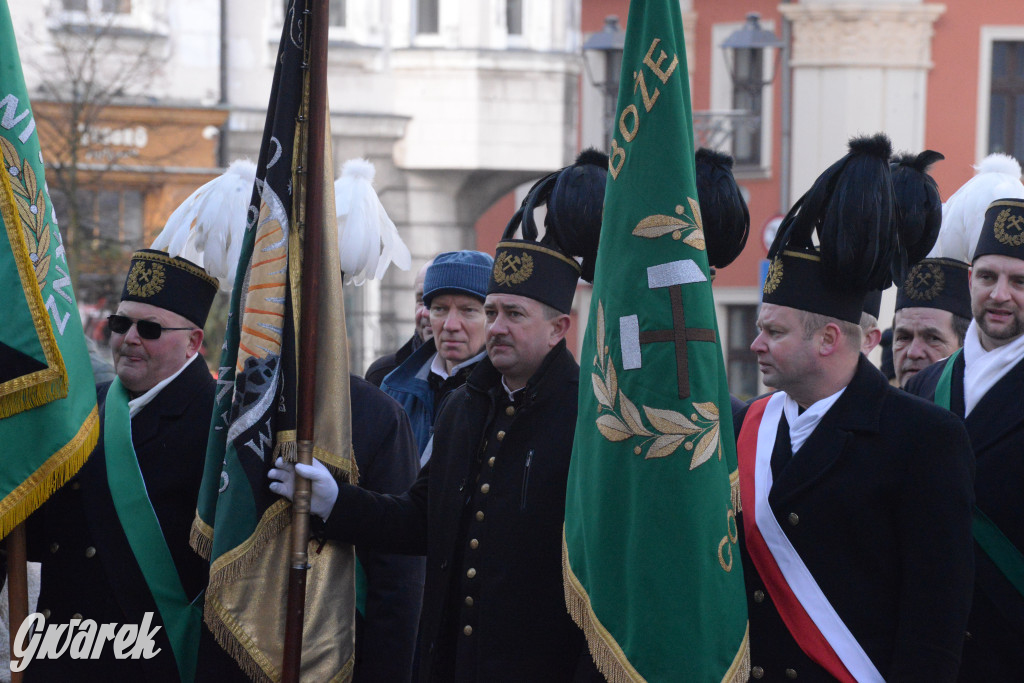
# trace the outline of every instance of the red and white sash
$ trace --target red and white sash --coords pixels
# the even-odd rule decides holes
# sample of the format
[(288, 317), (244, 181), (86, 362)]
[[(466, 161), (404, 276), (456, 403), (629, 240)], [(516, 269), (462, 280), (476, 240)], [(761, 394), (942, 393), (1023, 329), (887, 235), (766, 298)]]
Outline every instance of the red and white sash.
[(837, 679), (845, 682), (884, 683), (884, 679), (829, 602), (781, 528), (768, 504), (768, 495), (772, 485), (771, 460), (785, 397), (781, 391), (755, 402), (748, 408), (737, 444), (744, 532), (747, 551), (789, 631), (804, 652)]

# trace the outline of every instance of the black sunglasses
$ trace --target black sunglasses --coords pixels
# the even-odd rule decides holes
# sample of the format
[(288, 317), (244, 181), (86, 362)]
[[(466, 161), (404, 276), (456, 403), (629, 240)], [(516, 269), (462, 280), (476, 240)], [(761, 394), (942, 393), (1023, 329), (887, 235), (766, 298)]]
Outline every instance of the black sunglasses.
[(115, 314), (111, 314), (107, 319), (109, 328), (113, 333), (122, 334), (126, 334), (134, 323), (139, 336), (144, 339), (151, 340), (159, 339), (163, 331), (190, 330), (197, 329), (193, 327), (163, 327), (157, 322), (145, 320), (135, 320), (126, 316)]

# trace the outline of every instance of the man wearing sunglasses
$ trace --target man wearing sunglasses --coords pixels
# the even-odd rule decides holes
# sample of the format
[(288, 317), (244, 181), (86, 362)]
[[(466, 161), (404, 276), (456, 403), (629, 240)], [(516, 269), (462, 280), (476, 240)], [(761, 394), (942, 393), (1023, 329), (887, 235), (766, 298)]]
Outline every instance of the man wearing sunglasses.
[(208, 564), (189, 548), (189, 536), (203, 470), (216, 384), (199, 352), (203, 339), (203, 328), (219, 283), (192, 262), (153, 250), (140, 250), (133, 255), (117, 312), (108, 318), (116, 379), (97, 387), (102, 431), (99, 445), (76, 476), (30, 519), (30, 557), (43, 563), (38, 609), (49, 624), (64, 624), (76, 619), (119, 624), (143, 624), (149, 612), (150, 634), (159, 652), (151, 659), (115, 659), (114, 648), (105, 647), (99, 660), (59, 658), (33, 660), (27, 669), (28, 680), (192, 680), (197, 669), (205, 676), (215, 671), (219, 680), (244, 680), (242, 673), (201, 624), (202, 595), (208, 580)]

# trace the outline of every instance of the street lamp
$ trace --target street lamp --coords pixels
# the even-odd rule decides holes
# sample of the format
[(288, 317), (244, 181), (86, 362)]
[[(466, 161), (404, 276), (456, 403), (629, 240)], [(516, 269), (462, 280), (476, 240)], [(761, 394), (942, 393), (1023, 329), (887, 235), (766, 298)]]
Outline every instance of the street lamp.
[(721, 45), (725, 62), (733, 85), (732, 108), (724, 117), (720, 115), (712, 128), (725, 127), (732, 142), (732, 153), (738, 165), (761, 166), (761, 115), (763, 88), (774, 80), (780, 53), (776, 53), (768, 79), (764, 79), (764, 54), (766, 49), (783, 49), (786, 43), (777, 37), (773, 32), (763, 29), (759, 22), (761, 16), (757, 13), (748, 13), (743, 27), (730, 34)]
[(786, 43), (772, 32), (760, 27), (760, 15), (754, 11), (746, 15), (746, 22), (743, 27), (731, 33), (721, 45), (730, 75), (735, 86), (759, 95), (762, 88), (773, 81), (779, 58), (774, 61), (771, 73), (767, 79), (763, 79), (762, 68), (764, 50), (772, 48), (781, 49)]
[(591, 70), (588, 59), (584, 56), (584, 66), (591, 84), (602, 91), (604, 108), (603, 127), (606, 136), (605, 147), (611, 138), (619, 85), (625, 37), (625, 31), (620, 28), (618, 16), (610, 15), (605, 18), (605, 23), (602, 30), (593, 34), (582, 46), (584, 52), (595, 52), (600, 54), (604, 62), (604, 81), (598, 81)]

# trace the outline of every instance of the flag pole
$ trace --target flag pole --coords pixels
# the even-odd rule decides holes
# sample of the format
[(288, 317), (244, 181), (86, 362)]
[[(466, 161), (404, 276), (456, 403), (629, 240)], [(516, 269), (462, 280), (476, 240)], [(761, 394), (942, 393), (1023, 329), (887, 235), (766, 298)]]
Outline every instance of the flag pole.
[[(20, 627), (28, 616), (27, 559), (25, 526), (23, 522), (15, 526), (6, 538), (7, 542), (8, 562), (9, 637), (10, 653), (13, 658), (15, 640)], [(23, 672), (11, 672), (11, 683), (20, 683), (23, 679)]]
[[(308, 72), (300, 125), (302, 130), (297, 184), (304, 186), (304, 194), (296, 186), (296, 197), (304, 211), (304, 220), (300, 221), (303, 249), (300, 318), (301, 329), (297, 330), (299, 379), (298, 385), (296, 437), (298, 462), (308, 465), (312, 462), (314, 427), (316, 349), (319, 300), (319, 269), (322, 249), (324, 155), (327, 99), (326, 64), (328, 13), (328, 0), (311, 0), (304, 12), (303, 20), (307, 28), (304, 69)], [(298, 683), (301, 660), (302, 632), (308, 563), (309, 516), (311, 489), (310, 481), (296, 475), (293, 503), (292, 543), (282, 675), (283, 683)]]

